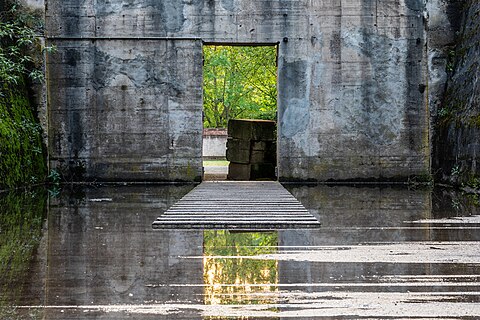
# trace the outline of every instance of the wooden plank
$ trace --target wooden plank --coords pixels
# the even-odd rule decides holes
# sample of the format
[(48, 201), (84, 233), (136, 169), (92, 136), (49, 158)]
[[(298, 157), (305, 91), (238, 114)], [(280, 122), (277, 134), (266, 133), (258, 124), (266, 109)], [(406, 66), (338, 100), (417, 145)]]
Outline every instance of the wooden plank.
[(278, 182), (269, 181), (255, 182), (224, 181), (220, 182), (203, 182), (170, 208), (151, 225), (156, 229), (167, 229), (186, 228), (199, 229), (270, 229), (305, 228), (317, 228), (321, 225), (316, 218)]

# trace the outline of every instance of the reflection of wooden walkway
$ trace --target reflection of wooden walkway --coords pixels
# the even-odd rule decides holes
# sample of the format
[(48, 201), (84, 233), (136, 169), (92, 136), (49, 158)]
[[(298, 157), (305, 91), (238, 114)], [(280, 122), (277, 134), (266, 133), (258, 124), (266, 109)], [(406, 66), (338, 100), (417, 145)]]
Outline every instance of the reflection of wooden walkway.
[(253, 182), (228, 182), (204, 182), (194, 189), (169, 209), (153, 223), (153, 228), (160, 229), (208, 228), (223, 229), (269, 229), (318, 228), (320, 224), (313, 215), (308, 212), (280, 183), (271, 181)]

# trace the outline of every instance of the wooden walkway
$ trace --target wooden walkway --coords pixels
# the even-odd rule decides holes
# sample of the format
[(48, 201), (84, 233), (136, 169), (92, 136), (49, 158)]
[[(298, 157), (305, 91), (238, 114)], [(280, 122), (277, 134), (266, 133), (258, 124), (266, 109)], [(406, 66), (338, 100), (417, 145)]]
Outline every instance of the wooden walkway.
[(195, 188), (169, 209), (153, 223), (153, 228), (158, 229), (250, 229), (283, 229), (306, 228), (318, 228), (320, 224), (315, 217), (306, 210), (280, 183), (271, 181), (253, 182), (241, 182), (220, 181), (216, 182), (204, 182)]

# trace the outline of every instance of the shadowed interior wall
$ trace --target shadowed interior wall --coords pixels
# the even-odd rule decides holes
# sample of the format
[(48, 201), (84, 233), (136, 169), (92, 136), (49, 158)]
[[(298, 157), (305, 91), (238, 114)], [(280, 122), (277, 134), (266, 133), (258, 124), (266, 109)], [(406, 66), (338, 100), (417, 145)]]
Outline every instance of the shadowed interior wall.
[(429, 123), (426, 92), (427, 80), (425, 6), (422, 0), (350, 1), (302, 0), (255, 0), (104, 1), (49, 0), (46, 9), (48, 41), (58, 47), (57, 55), (49, 57), (50, 158), (52, 166), (72, 168), (71, 172), (83, 172), (84, 178), (114, 180), (195, 180), (201, 177), (202, 95), (202, 41), (208, 43), (279, 44), (278, 71), (278, 118), (279, 180), (294, 180), (393, 179), (428, 173), (430, 168)]

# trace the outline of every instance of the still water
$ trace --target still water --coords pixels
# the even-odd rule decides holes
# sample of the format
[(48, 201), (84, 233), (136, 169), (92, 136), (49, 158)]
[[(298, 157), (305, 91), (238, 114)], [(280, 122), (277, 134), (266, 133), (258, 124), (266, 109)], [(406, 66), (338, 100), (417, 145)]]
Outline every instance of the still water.
[(190, 186), (160, 186), (84, 187), (50, 194), (43, 190), (0, 195), (0, 319), (343, 319), (480, 319), (480, 213), (478, 196), (468, 196), (445, 190), (414, 190), (393, 187), (287, 186), (288, 190), (323, 224), (317, 230), (269, 230), (258, 232), (219, 230), (154, 230), (151, 225), (154, 220), (194, 187)]

